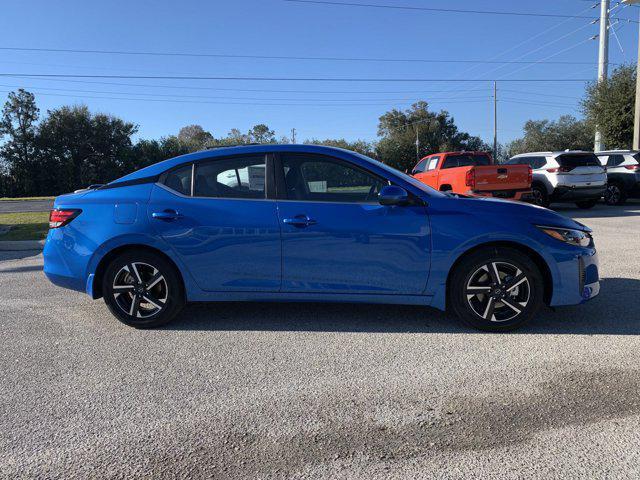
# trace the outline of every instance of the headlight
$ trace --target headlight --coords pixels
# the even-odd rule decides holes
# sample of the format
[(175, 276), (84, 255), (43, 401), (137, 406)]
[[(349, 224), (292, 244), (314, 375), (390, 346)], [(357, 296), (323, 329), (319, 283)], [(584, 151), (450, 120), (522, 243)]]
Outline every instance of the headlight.
[(580, 230), (555, 227), (538, 226), (539, 229), (548, 235), (562, 242), (577, 246), (586, 247), (591, 246), (593, 242), (592, 237), (589, 232)]

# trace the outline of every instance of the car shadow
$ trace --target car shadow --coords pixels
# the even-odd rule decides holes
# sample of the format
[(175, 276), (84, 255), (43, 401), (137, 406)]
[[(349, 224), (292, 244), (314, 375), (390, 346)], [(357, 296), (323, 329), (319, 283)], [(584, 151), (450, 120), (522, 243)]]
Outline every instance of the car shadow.
[[(223, 302), (204, 304), (193, 304), (186, 307), (175, 321), (165, 328), (172, 330), (259, 331), (274, 331), (380, 333), (483, 333), (467, 327), (456, 319), (435, 309), (415, 306), (321, 303), (250, 303)], [(631, 335), (640, 334), (640, 312), (624, 301), (640, 297), (640, 280), (620, 278), (602, 279), (600, 296), (583, 305), (553, 309), (544, 308), (534, 320), (514, 333), (519, 334), (584, 334)]]

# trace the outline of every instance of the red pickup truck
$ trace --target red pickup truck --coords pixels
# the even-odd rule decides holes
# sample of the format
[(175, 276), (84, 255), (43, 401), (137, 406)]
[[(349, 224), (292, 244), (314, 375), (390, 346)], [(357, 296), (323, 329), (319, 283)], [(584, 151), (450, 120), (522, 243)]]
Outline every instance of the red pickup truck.
[(494, 163), (490, 154), (483, 152), (466, 152), (448, 152), (433, 154), (423, 158), (416, 165), (411, 173), (414, 177), (437, 190), (475, 196), (489, 196), (517, 200), (531, 200), (532, 168), (527, 165), (503, 165)]

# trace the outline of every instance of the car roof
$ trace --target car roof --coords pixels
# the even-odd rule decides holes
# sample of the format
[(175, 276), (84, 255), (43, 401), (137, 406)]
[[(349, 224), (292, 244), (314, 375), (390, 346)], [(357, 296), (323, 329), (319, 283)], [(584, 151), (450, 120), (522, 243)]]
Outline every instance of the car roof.
[(617, 149), (611, 149), (613, 150), (608, 150), (596, 152), (596, 155), (615, 154), (635, 154), (639, 152), (638, 150)]
[(551, 151), (531, 152), (523, 153), (515, 155), (512, 158), (530, 156), (555, 156), (565, 154), (594, 154), (590, 151), (574, 150), (566, 150), (564, 151)]
[[(204, 159), (214, 159), (218, 157), (252, 154), (262, 154), (272, 152), (310, 153), (330, 155), (340, 158), (353, 160), (355, 158), (363, 162), (367, 161), (367, 157), (359, 155), (354, 152), (342, 148), (308, 144), (258, 144), (254, 145), (247, 145), (227, 147), (222, 147), (204, 150), (186, 154), (168, 159), (143, 168), (116, 180), (118, 182), (135, 180), (159, 175), (168, 170), (180, 165)], [(370, 158), (369, 163), (373, 161)]]

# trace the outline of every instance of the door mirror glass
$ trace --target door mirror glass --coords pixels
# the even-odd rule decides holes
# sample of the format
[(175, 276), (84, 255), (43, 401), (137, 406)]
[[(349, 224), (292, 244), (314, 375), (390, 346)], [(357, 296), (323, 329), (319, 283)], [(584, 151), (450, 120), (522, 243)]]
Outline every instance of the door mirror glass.
[(381, 190), (378, 196), (378, 200), (381, 205), (389, 206), (398, 205), (405, 205), (409, 203), (409, 197), (408, 193), (404, 188), (397, 186), (392, 185), (390, 186), (384, 186)]

